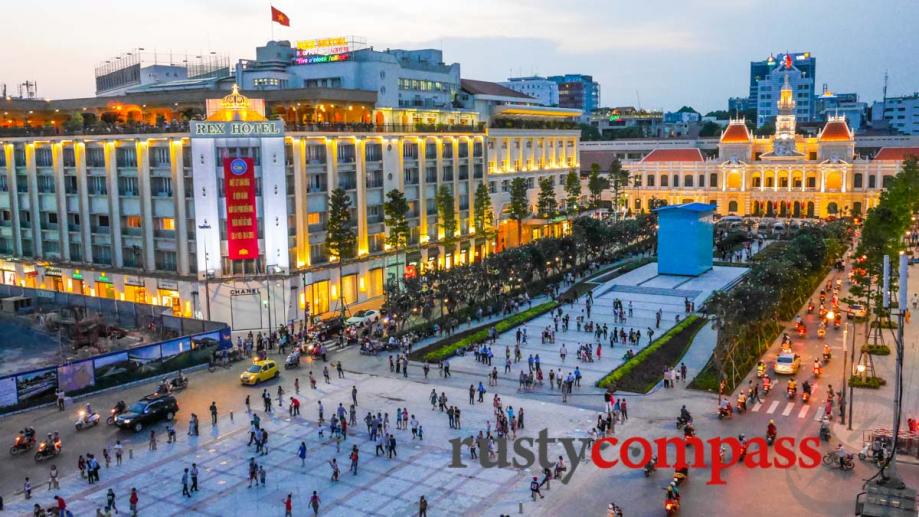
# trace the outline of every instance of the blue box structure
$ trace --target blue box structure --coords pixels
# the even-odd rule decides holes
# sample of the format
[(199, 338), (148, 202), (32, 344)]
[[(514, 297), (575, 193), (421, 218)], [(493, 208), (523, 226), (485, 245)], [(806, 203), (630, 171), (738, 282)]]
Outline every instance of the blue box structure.
[(658, 234), (658, 274), (663, 275), (698, 276), (713, 268), (714, 225), (713, 220), (714, 206), (702, 203), (689, 203), (679, 205), (665, 206), (657, 209), (659, 229)]

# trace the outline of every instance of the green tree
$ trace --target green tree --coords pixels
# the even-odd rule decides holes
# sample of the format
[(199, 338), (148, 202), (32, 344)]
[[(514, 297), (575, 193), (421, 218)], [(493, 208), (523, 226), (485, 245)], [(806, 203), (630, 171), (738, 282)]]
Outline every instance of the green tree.
[(579, 199), (581, 195), (581, 183), (579, 175), (575, 169), (571, 169), (567, 175), (565, 180), (566, 202), (566, 211), (570, 216), (579, 212)]
[(591, 207), (598, 207), (603, 190), (609, 187), (609, 183), (607, 179), (600, 176), (600, 166), (595, 163), (591, 165), (591, 172), (588, 179), (588, 189), (591, 195)]
[(705, 121), (700, 129), (699, 136), (702, 137), (709, 137), (720, 136), (721, 130), (721, 126), (714, 122), (710, 121)]
[(325, 243), (330, 254), (337, 257), (339, 266), (339, 303), (342, 316), (346, 310), (342, 288), (343, 282), (343, 265), (346, 260), (352, 259), (355, 255), (357, 237), (351, 219), (351, 202), (349, 197), (343, 189), (337, 188), (330, 192), (329, 197), (327, 232)]
[(474, 194), (473, 221), (476, 233), (482, 235), (486, 235), (491, 229), (492, 224), (493, 210), (491, 201), (491, 197), (485, 182), (480, 182)]
[(527, 195), (527, 183), (525, 178), (517, 177), (512, 180), (510, 187), (510, 201), (509, 216), (516, 222), (517, 228), (517, 244), (521, 245), (522, 224), (522, 220), (529, 215), (529, 205)]
[(630, 179), (630, 172), (622, 167), (621, 161), (616, 157), (611, 163), (608, 172), (608, 180), (610, 188), (613, 190), (613, 198), (612, 203), (615, 217), (618, 218), (619, 208), (622, 203), (621, 192), (624, 187), (627, 187)]
[(453, 195), (447, 185), (441, 185), (436, 195), (436, 203), (438, 211), (438, 224), (443, 232), (442, 242), (444, 243), (445, 248), (455, 243), (456, 239), (456, 235), (457, 221)]
[(546, 218), (550, 218), (554, 216), (557, 210), (557, 203), (552, 177), (544, 177), (539, 180), (539, 190), (537, 200), (537, 207), (540, 217)]
[[(393, 189), (387, 193), (387, 199), (384, 203), (384, 223), (389, 233), (386, 239), (387, 245), (398, 252), (406, 247), (408, 241), (409, 229), (406, 216), (409, 209), (408, 203), (403, 193), (397, 189)], [(384, 271), (386, 271), (385, 258), (384, 256)]]
[(70, 117), (65, 123), (65, 128), (69, 131), (81, 131), (84, 127), (84, 118), (81, 112), (75, 112), (70, 115)]

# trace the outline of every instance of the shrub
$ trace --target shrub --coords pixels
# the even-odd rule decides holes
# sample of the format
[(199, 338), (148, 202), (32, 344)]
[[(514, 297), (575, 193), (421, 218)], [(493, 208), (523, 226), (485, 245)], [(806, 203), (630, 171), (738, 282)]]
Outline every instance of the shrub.
[(597, 386), (603, 388), (613, 387), (624, 390), (646, 393), (661, 380), (664, 366), (672, 367), (680, 360), (696, 334), (707, 321), (696, 315), (691, 315), (672, 328), (629, 360), (618, 367), (597, 382)]
[(871, 344), (869, 345), (863, 345), (860, 351), (875, 355), (890, 355), (890, 350), (889, 346), (881, 344)]
[[(446, 340), (434, 345), (424, 352), (425, 361), (440, 361), (453, 355), (459, 350), (473, 344), (482, 342), (488, 338), (488, 327), (491, 325), (487, 325), (454, 342), (450, 343)], [(543, 314), (558, 306), (558, 302), (552, 300), (513, 315), (494, 324), (496, 331), (500, 334)]]
[(867, 377), (863, 380), (859, 375), (852, 375), (849, 380), (849, 386), (857, 388), (879, 389), (881, 386), (886, 385), (886, 380), (880, 377)]

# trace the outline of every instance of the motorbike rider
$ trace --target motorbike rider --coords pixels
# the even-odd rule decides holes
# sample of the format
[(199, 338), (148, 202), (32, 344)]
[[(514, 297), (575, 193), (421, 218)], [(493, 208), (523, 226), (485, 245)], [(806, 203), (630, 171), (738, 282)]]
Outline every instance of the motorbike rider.
[(767, 437), (775, 437), (777, 434), (777, 428), (774, 422), (774, 419), (770, 419), (770, 420), (767, 426)]
[(829, 345), (825, 343), (823, 347), (823, 355), (825, 359), (829, 358), (831, 354), (830, 351)]
[(802, 385), (802, 389), (803, 393), (806, 393), (809, 397), (811, 394), (811, 386), (809, 382), (806, 379)]
[(771, 388), (771, 380), (769, 376), (764, 376), (763, 381), (763, 387), (766, 392), (768, 392)]
[(838, 458), (840, 468), (844, 467), (845, 461), (848, 455), (844, 448), (842, 443), (838, 443), (837, 447), (835, 452)]
[(737, 407), (739, 411), (743, 411), (746, 410), (746, 396), (742, 390), (738, 395), (737, 400)]
[(92, 408), (90, 403), (86, 403), (85, 408), (85, 414), (84, 414), (82, 419), (84, 423), (88, 423), (94, 415), (95, 414)]
[(683, 405), (680, 410), (680, 417), (684, 422), (688, 423), (692, 421), (691, 415), (690, 414), (685, 405)]
[(787, 392), (793, 396), (796, 394), (796, 381), (793, 379), (789, 379), (789, 380), (787, 384)]
[(673, 500), (679, 500), (680, 498), (679, 490), (675, 481), (671, 481), (667, 488), (667, 498)]
[(684, 434), (684, 438), (694, 437), (695, 436), (694, 427), (692, 423), (688, 421), (683, 430)]
[(759, 377), (761, 377), (765, 375), (766, 367), (766, 363), (762, 360), (760, 360), (757, 366), (757, 372)]
[(815, 375), (819, 375), (822, 371), (822, 367), (820, 362), (819, 359), (815, 358), (814, 361), (813, 366), (813, 370)]
[[(59, 453), (61, 451), (62, 447), (62, 442), (59, 434), (56, 430), (53, 434), (53, 438), (51, 438), (51, 443), (55, 444), (54, 445), (55, 450)], [(51, 437), (51, 435), (48, 436)]]

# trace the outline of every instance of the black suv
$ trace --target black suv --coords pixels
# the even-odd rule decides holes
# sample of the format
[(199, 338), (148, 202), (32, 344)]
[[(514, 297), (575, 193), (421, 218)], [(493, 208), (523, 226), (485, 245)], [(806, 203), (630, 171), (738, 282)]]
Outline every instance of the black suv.
[(166, 394), (151, 394), (134, 403), (126, 409), (126, 411), (118, 415), (115, 420), (115, 425), (124, 429), (131, 429), (137, 432), (143, 431), (144, 426), (155, 422), (162, 419), (172, 420), (179, 409), (176, 399), (172, 395)]

